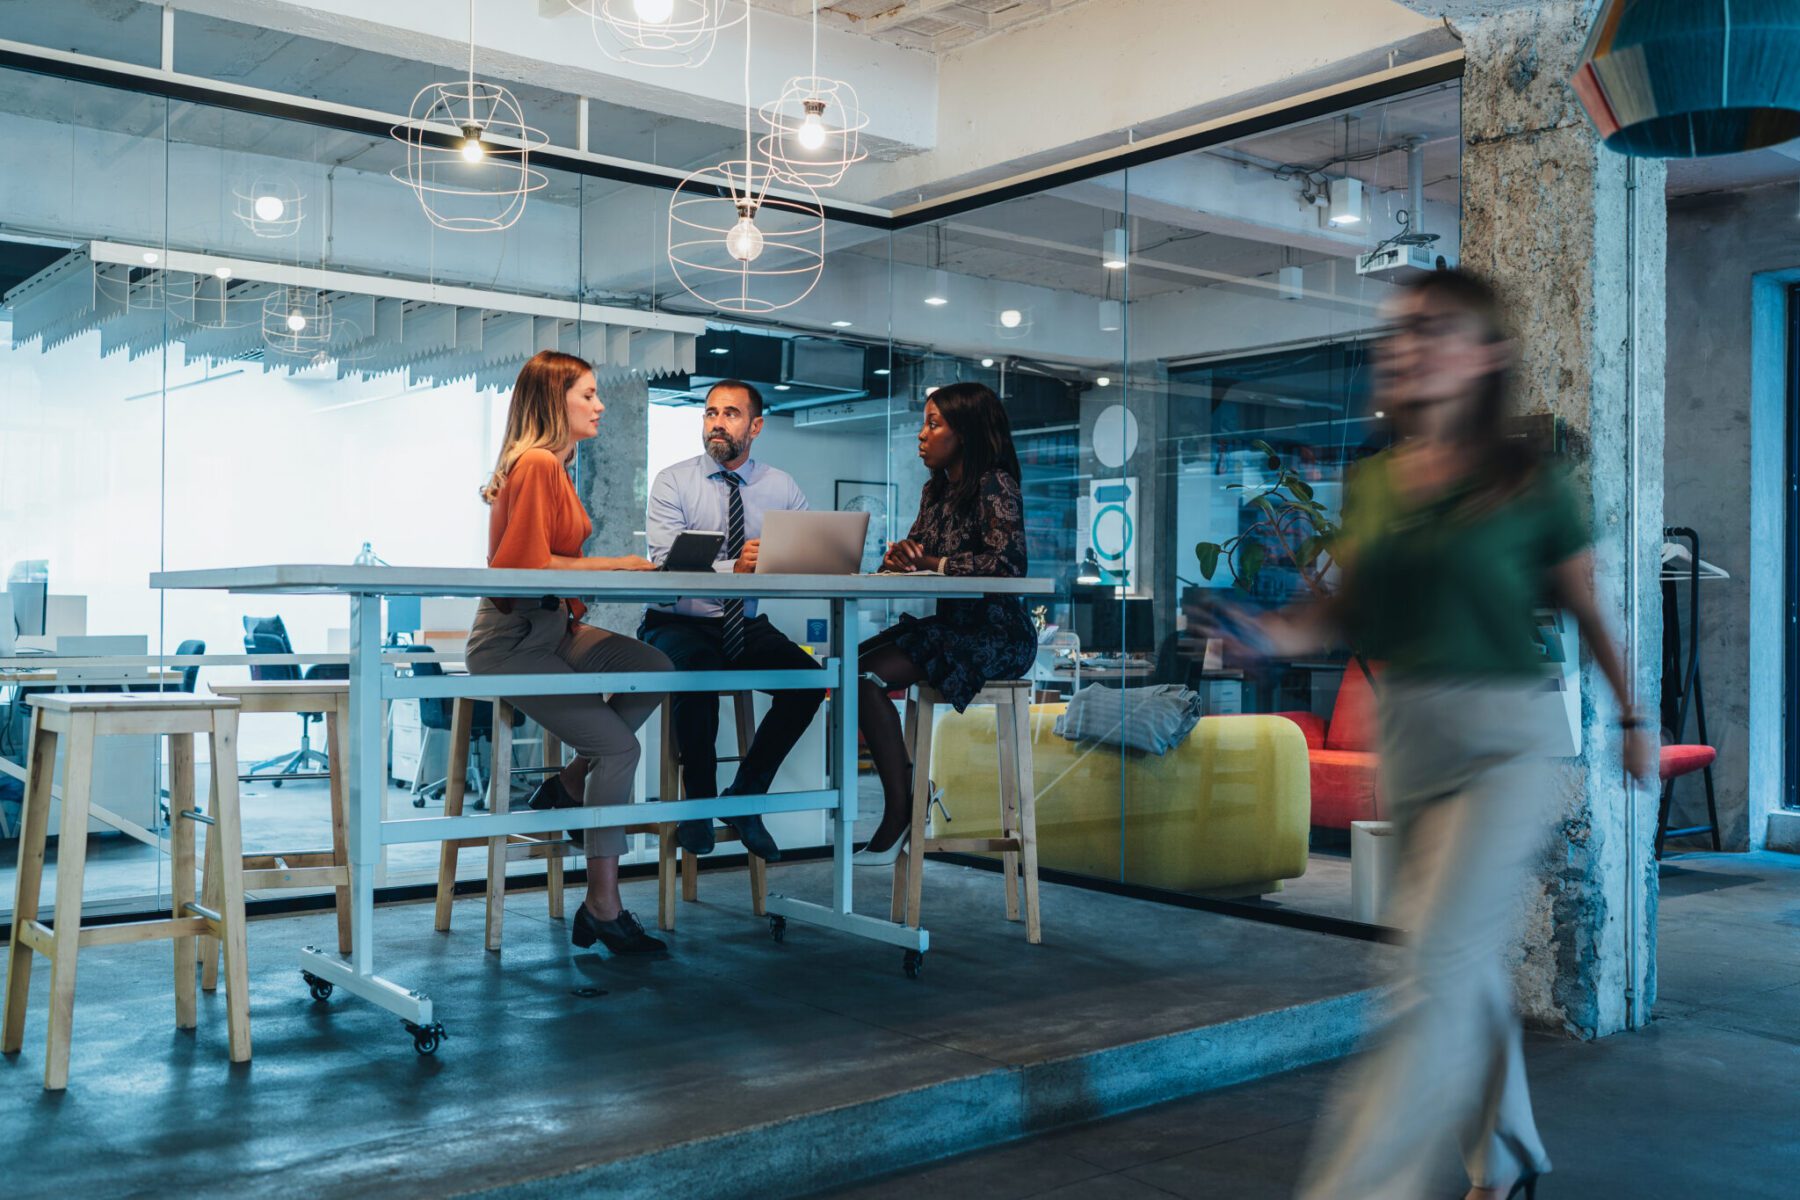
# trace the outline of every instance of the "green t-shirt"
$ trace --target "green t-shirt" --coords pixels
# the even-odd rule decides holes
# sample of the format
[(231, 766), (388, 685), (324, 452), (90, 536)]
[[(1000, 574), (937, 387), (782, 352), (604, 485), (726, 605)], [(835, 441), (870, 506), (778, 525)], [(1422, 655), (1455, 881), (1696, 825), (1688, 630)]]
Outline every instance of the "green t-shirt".
[(1587, 548), (1591, 538), (1565, 474), (1553, 465), (1540, 468), (1517, 493), (1499, 502), (1473, 501), (1463, 488), (1419, 505), (1410, 504), (1393, 488), (1389, 451), (1359, 463), (1349, 478), (1342, 529), (1348, 566), (1342, 600), (1345, 631), (1356, 651), (1403, 675), (1516, 677), (1540, 674), (1544, 659), (1533, 613), (1549, 600), (1551, 568)]

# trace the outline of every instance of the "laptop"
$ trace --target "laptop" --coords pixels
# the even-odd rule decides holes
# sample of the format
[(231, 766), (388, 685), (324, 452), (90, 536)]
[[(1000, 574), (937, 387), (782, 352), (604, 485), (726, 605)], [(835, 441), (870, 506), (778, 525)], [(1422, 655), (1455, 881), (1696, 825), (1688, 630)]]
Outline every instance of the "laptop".
[(756, 570), (758, 574), (849, 575), (859, 573), (870, 517), (868, 512), (840, 512), (772, 510), (764, 513)]

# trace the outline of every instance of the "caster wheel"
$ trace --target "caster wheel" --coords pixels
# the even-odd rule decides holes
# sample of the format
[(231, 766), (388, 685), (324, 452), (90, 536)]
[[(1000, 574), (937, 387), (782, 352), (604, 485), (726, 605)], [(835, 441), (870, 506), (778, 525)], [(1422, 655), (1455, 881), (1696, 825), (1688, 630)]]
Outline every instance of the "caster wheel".
[(786, 918), (780, 915), (770, 915), (768, 919), (771, 937), (778, 944), (784, 942), (787, 923)]
[(442, 1041), (447, 1035), (441, 1023), (437, 1022), (425, 1026), (421, 1026), (409, 1021), (403, 1021), (403, 1025), (412, 1036), (416, 1052), (423, 1057), (435, 1054)]
[(302, 972), (303, 979), (308, 985), (311, 997), (314, 1001), (322, 1003), (329, 1000), (334, 991), (334, 984), (308, 972)]
[(277, 790), (281, 788), (283, 784), (283, 780), (278, 779), (272, 781), (272, 787)]
[(415, 796), (411, 802), (413, 807), (420, 809), (425, 808), (425, 799), (421, 796)]
[(903, 957), (903, 971), (910, 980), (919, 978), (923, 965), (924, 957), (923, 953), (913, 950), (906, 950)]

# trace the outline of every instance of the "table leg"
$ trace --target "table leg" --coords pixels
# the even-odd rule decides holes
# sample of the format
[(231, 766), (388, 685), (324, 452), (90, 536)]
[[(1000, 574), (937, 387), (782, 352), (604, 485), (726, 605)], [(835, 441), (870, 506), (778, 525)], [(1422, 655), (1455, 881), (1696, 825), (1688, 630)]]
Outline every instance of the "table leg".
[(832, 654), (838, 661), (827, 734), (832, 783), (838, 795), (833, 811), (832, 902), (826, 906), (771, 893), (766, 904), (772, 924), (791, 918), (899, 947), (908, 951), (906, 970), (916, 975), (920, 956), (929, 948), (929, 931), (895, 922), (857, 914), (853, 910), (853, 833), (858, 809), (858, 781), (857, 762), (860, 617), (854, 598), (832, 599)]
[(383, 741), (382, 676), (387, 669), (381, 661), (381, 596), (352, 594), (347, 780), (352, 908), (350, 957), (347, 963), (334, 952), (305, 946), (300, 952), (300, 966), (305, 973), (391, 1011), (404, 1019), (421, 1053), (436, 1049), (440, 1028), (433, 1034), (433, 1004), (428, 996), (375, 975), (373, 959), (373, 919), (376, 872), (382, 852), (381, 829), (386, 788), (386, 769)]

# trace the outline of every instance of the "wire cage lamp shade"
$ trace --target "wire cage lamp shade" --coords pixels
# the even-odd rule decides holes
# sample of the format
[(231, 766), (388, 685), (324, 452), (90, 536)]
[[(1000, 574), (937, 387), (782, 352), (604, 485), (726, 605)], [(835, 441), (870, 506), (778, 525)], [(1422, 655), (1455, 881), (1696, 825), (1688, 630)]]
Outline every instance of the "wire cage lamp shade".
[(393, 127), (392, 135), (406, 145), (406, 161), (390, 173), (413, 190), (432, 225), (452, 232), (496, 232), (509, 228), (523, 214), (529, 194), (546, 186), (548, 177), (529, 165), (530, 153), (548, 144), (548, 136), (525, 123), (518, 101), (506, 87), (472, 79), (426, 85), (415, 97), (405, 123)]
[(854, 87), (847, 82), (816, 76), (800, 76), (788, 80), (779, 99), (762, 106), (759, 112), (767, 132), (758, 139), (758, 152), (769, 162), (778, 180), (819, 189), (837, 186), (849, 168), (868, 157), (860, 142), (861, 131), (869, 125), (869, 117), (861, 110)]
[(1608, 0), (1597, 18), (1571, 82), (1607, 148), (1638, 157), (1688, 158), (1734, 153), (1778, 144), (1800, 136), (1800, 4), (1792, 0)]
[(259, 173), (240, 177), (233, 183), (233, 215), (256, 237), (266, 239), (283, 239), (296, 236), (305, 220), (306, 195), (297, 182), (286, 175)]
[(677, 280), (691, 295), (719, 311), (742, 315), (766, 314), (796, 304), (812, 292), (823, 272), (825, 217), (815, 193), (803, 184), (791, 185), (796, 195), (770, 191), (774, 178), (772, 168), (763, 161), (730, 160), (687, 176), (670, 197), (667, 253)]
[(316, 289), (283, 285), (269, 293), (262, 303), (262, 336), (266, 348), (277, 353), (310, 357), (324, 352), (333, 337), (333, 322), (331, 305), (324, 293)]
[(714, 51), (720, 31), (747, 19), (748, 3), (725, 0), (566, 0), (571, 8), (589, 17), (593, 35), (601, 50), (614, 60), (650, 67), (694, 68), (704, 65)]

